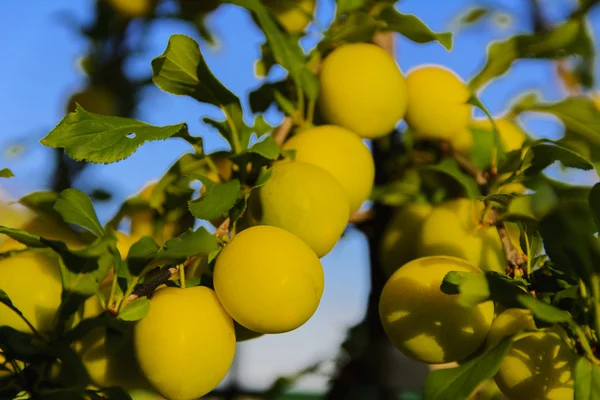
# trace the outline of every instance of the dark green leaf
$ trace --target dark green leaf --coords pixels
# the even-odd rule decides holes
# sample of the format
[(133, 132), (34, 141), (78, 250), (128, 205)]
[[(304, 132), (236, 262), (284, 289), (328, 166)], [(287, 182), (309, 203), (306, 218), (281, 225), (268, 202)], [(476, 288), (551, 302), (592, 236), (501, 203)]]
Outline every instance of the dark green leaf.
[(504, 215), (504, 218), (511, 221), (517, 221), (530, 222), (538, 220), (542, 218), (558, 204), (559, 200), (552, 188), (548, 185), (545, 185), (538, 188), (534, 194), (528, 195), (518, 196), (511, 201), (506, 215)]
[(109, 388), (105, 388), (95, 393), (100, 393), (104, 396), (103, 397), (109, 400), (131, 400), (132, 398), (123, 388), (117, 387), (111, 387)]
[(574, 369), (574, 378), (575, 382), (574, 387), (575, 391), (574, 400), (594, 400), (600, 398), (600, 366), (594, 364), (584, 357), (579, 357)]
[(54, 358), (49, 352), (47, 346), (33, 335), (18, 331), (11, 327), (7, 326), (0, 326), (0, 348), (4, 356), (9, 360), (19, 360), (33, 363), (37, 362), (50, 361)]
[(103, 229), (98, 219), (92, 203), (86, 194), (76, 189), (71, 188), (62, 191), (53, 208), (62, 216), (64, 221), (84, 228), (91, 232), (97, 237), (101, 237), (104, 233)]
[(41, 400), (85, 400), (85, 397), (77, 391), (70, 389), (55, 389), (57, 390), (48, 391), (44, 392), (37, 398)]
[(76, 110), (64, 117), (61, 121), (46, 137), (41, 140), (42, 144), (54, 148), (63, 148), (68, 156), (77, 161), (86, 161), (94, 163), (112, 163), (125, 159), (135, 152), (138, 147), (149, 141), (163, 140), (187, 131), (187, 125), (183, 123), (162, 127), (153, 126), (137, 120), (126, 118), (100, 115), (89, 112), (78, 106)]
[(227, 0), (226, 3), (232, 3), (250, 10), (255, 16), (265, 35), (271, 48), (275, 61), (288, 71), (298, 87), (302, 88), (309, 99), (316, 100), (319, 93), (319, 85), (318, 80), (312, 72), (308, 69), (302, 49), (297, 42), (295, 43), (286, 40), (287, 35), (284, 34), (274, 20), (272, 15), (268, 9), (258, 0)]
[(503, 207), (508, 207), (510, 203), (518, 197), (519, 196), (517, 196), (513, 194), (495, 193), (497, 194), (493, 194), (486, 196), (482, 196), (478, 198), (479, 200), (484, 201), (488, 201), (496, 203), (502, 206)]
[(167, 241), (164, 248), (159, 253), (159, 258), (177, 261), (182, 261), (189, 257), (201, 254), (207, 254), (219, 248), (219, 241), (215, 236), (210, 234), (205, 228), (201, 227), (194, 231), (190, 229), (179, 237)]
[(425, 383), (424, 396), (427, 400), (449, 400), (466, 399), (484, 380), (492, 378), (497, 372), (505, 356), (512, 346), (512, 340), (506, 337), (494, 347), (484, 352), (481, 356), (462, 364), (456, 368), (442, 369), (430, 372)]
[(420, 19), (413, 15), (400, 13), (392, 4), (384, 6), (377, 18), (387, 23), (387, 30), (397, 32), (417, 43), (428, 43), (433, 41), (437, 41), (448, 50), (452, 50), (452, 33), (437, 33), (430, 30)]
[(280, 154), (280, 150), (277, 144), (274, 139), (270, 135), (263, 140), (256, 143), (245, 152), (257, 154), (263, 157), (268, 160), (276, 160)]
[(166, 92), (177, 95), (185, 95), (190, 96), (201, 102), (212, 104), (221, 108), (231, 105), (240, 106), (239, 99), (214, 76), (208, 67), (203, 57), (198, 44), (195, 40), (188, 36), (180, 34), (175, 34), (170, 37), (166, 50), (163, 54), (152, 61), (153, 81), (157, 86)]
[(494, 272), (487, 272), (484, 274), (475, 274), (463, 272), (457, 272), (453, 271), (448, 273), (442, 282), (441, 289), (445, 294), (459, 294), (459, 303), (466, 307), (471, 307), (483, 302), (491, 300), (502, 304), (507, 307), (512, 307), (520, 304), (518, 300), (519, 296), (527, 293), (526, 289), (520, 281), (512, 279), (505, 275)]
[(486, 170), (490, 167), (493, 156), (494, 150), (496, 147), (496, 137), (493, 130), (487, 130), (472, 128), (470, 129), (473, 139), (473, 149), (470, 157), (473, 164), (480, 171)]
[(119, 319), (126, 321), (136, 321), (142, 319), (147, 313), (150, 307), (150, 304), (147, 297), (141, 297), (128, 304), (123, 308), (119, 314)]
[(589, 284), (591, 275), (600, 271), (600, 242), (594, 235), (597, 229), (595, 225), (587, 202), (579, 202), (572, 201), (560, 205), (541, 220), (539, 224), (539, 228), (543, 239), (545, 251), (557, 268), (570, 274), (575, 274)]
[(578, 20), (569, 20), (549, 30), (533, 34), (525, 34), (514, 36), (507, 40), (493, 43), (489, 46), (486, 63), (482, 70), (478, 72), (469, 84), (472, 91), (477, 91), (492, 79), (507, 72), (515, 61), (522, 58), (536, 59), (541, 58), (552, 58), (573, 54), (578, 48), (569, 48), (576, 42), (583, 24)]
[(460, 184), (464, 190), (467, 197), (474, 198), (481, 195), (477, 184), (472, 177), (462, 172), (453, 158), (446, 158), (436, 165), (428, 165), (420, 168), (420, 171), (431, 171), (444, 174), (450, 177)]
[(589, 203), (596, 225), (597, 229), (600, 230), (600, 183), (596, 183), (593, 187), (589, 195)]
[(14, 177), (14, 176), (13, 172), (9, 169), (8, 168), (4, 168), (0, 170), (0, 178), (10, 178)]
[(266, 82), (258, 88), (250, 92), (249, 97), (249, 102), (252, 113), (263, 113), (268, 109), (275, 100), (275, 93), (278, 92), (281, 96), (286, 97), (288, 96), (288, 90), (289, 82), (285, 80), (274, 82)]
[(571, 321), (571, 316), (568, 312), (541, 301), (527, 294), (518, 295), (518, 299), (521, 305), (529, 309), (535, 318), (551, 323), (563, 323)]
[(189, 210), (196, 218), (208, 220), (214, 219), (228, 212), (233, 206), (239, 197), (240, 191), (240, 182), (236, 179), (220, 184), (215, 183), (206, 177), (198, 176), (202, 183), (206, 189), (203, 195), (199, 198), (189, 202)]

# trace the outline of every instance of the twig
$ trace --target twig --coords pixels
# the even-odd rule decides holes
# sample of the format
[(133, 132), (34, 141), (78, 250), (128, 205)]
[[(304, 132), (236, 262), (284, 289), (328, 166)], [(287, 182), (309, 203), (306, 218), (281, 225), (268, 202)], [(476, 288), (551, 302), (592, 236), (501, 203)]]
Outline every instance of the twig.
[(488, 180), (483, 173), (476, 168), (465, 156), (458, 152), (452, 150), (452, 155), (459, 166), (466, 172), (474, 178), (478, 185), (484, 187), (488, 185)]
[(355, 224), (364, 222), (373, 219), (375, 214), (373, 210), (369, 209), (370, 210), (362, 211), (357, 211), (351, 215), (349, 219), (349, 223), (353, 223)]
[(278, 146), (281, 147), (285, 141), (291, 131), (293, 125), (293, 121), (291, 117), (286, 116), (283, 121), (281, 125), (277, 128), (273, 134), (273, 137)]
[(498, 223), (498, 214), (496, 209), (492, 208), (489, 213), (489, 219), (490, 223), (496, 226), (503, 248), (505, 256), (508, 263), (509, 272), (513, 272), (515, 269), (520, 267), (527, 262), (527, 256), (521, 251), (514, 246), (510, 238), (510, 236), (506, 227), (502, 222)]
[[(181, 268), (185, 268), (194, 262), (197, 256), (187, 258), (185, 262), (179, 265), (172, 266), (159, 272), (158, 276), (146, 283), (145, 283), (138, 288), (130, 295), (129, 295), (125, 301), (125, 305), (141, 297), (149, 296), (160, 286), (164, 284), (179, 272)], [(217, 238), (221, 238), (228, 234), (230, 224), (230, 218), (226, 218), (217, 229), (214, 234)]]

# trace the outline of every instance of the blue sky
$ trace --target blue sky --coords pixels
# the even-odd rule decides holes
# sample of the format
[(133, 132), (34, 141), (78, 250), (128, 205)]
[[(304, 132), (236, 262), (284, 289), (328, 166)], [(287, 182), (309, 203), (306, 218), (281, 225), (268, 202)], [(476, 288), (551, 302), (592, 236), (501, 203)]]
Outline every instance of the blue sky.
[[(0, 181), (0, 191), (17, 198), (33, 190), (45, 189), (50, 173), (51, 153), (37, 142), (63, 117), (66, 102), (71, 93), (85, 86), (85, 77), (78, 68), (78, 59), (86, 53), (87, 45), (72, 26), (72, 20), (82, 24), (91, 20), (94, 7), (93, 0), (24, 0), (0, 2), (0, 37), (4, 37), (3, 46), (4, 61), (0, 66), (0, 168), (10, 167), (17, 177)], [(326, 289), (321, 305), (312, 320), (295, 332), (263, 338), (241, 345), (237, 356), (242, 383), (257, 388), (270, 384), (278, 374), (290, 373), (323, 357), (329, 358), (335, 355), (347, 327), (358, 322), (363, 316), (368, 290), (368, 250), (364, 239), (357, 231), (351, 231), (323, 261), (326, 277)], [(259, 56), (263, 38), (246, 12), (234, 6), (222, 6), (208, 21), (220, 44), (214, 49), (201, 42), (201, 47), (208, 64), (223, 83), (242, 98), (261, 83), (253, 73), (253, 63)], [(147, 144), (131, 157), (116, 164), (92, 166), (85, 171), (78, 182), (84, 188), (107, 187), (114, 193), (114, 201), (97, 206), (101, 220), (109, 218), (123, 200), (141, 189), (146, 182), (158, 178), (189, 147), (182, 141), (170, 140)], [(524, 2), (504, 1), (508, 10), (516, 11), (514, 24), (507, 28), (491, 28), (475, 27), (456, 30), (454, 49), (449, 53), (438, 44), (416, 45), (402, 38), (397, 41), (396, 54), (403, 72), (423, 63), (438, 63), (453, 69), (466, 80), (484, 64), (486, 46), (492, 40), (502, 39), (527, 27), (527, 12), (519, 7)], [(137, 117), (148, 123), (159, 125), (188, 122), (192, 133), (204, 135), (207, 152), (223, 148), (225, 143), (216, 133), (199, 122), (202, 116), (220, 117), (219, 111), (187, 98), (169, 95), (150, 86), (144, 93)], [(509, 75), (496, 80), (482, 91), (481, 98), (494, 114), (501, 113), (515, 97), (525, 89), (538, 90), (549, 100), (555, 100), (564, 95), (554, 83), (555, 77), (552, 68), (544, 61), (523, 61), (517, 63)], [(171, 34), (180, 33), (197, 36), (192, 27), (183, 23), (165, 21), (155, 23), (147, 34), (143, 51), (128, 64), (127, 71), (132, 76), (143, 76), (149, 74), (151, 59), (162, 53)], [(455, 17), (473, 3), (464, 0), (446, 1), (403, 0), (399, 6), (400, 11), (416, 14), (437, 32), (454, 28)], [(533, 136), (560, 137), (562, 129), (554, 120), (531, 117), (523, 121)], [(576, 5), (576, 0), (546, 0), (541, 3), (548, 11), (548, 19), (554, 20)], [(317, 18), (320, 25), (326, 26), (333, 16), (333, 0), (319, 0)], [(324, 377), (310, 377), (300, 385), (308, 389), (320, 389), (325, 383)], [(308, 46), (319, 38), (319, 28), (313, 24), (303, 44)], [(591, 16), (596, 37), (600, 26), (600, 9)], [(14, 156), (5, 151), (16, 144), (24, 149)], [(274, 126), (282, 117), (273, 112), (268, 119)], [(419, 380), (407, 379), (406, 386), (420, 386)], [(590, 175), (578, 174), (576, 180), (590, 179)]]

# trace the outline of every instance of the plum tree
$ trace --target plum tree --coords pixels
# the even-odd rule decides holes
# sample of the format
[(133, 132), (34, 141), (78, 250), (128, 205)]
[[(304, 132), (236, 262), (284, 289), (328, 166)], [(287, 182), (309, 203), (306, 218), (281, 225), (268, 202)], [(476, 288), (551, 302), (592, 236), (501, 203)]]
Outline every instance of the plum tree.
[(253, 331), (263, 333), (280, 333), (293, 330), (304, 324), (315, 312), (320, 301), (324, 285), (323, 271), (319, 260), (310, 247), (296, 236), (282, 229), (270, 226), (256, 226), (245, 230), (238, 234), (221, 253), (216, 262), (214, 273), (214, 282), (215, 290), (223, 306), (236, 322)]
[(328, 122), (348, 129), (365, 138), (376, 138), (389, 134), (403, 117), (405, 113), (407, 101), (407, 90), (405, 80), (394, 59), (380, 47), (372, 44), (358, 43), (342, 45), (326, 57), (321, 66), (319, 77), (321, 90), (319, 103), (322, 114)]
[(303, 131), (289, 139), (283, 146), (283, 150), (295, 150), (295, 161), (305, 162), (322, 168), (331, 174), (342, 186), (349, 202), (351, 214), (358, 210), (365, 200), (369, 198), (373, 187), (374, 175), (374, 163), (370, 152), (368, 148), (357, 135), (346, 129), (332, 125), (323, 125)]
[[(136, 359), (143, 374), (158, 393), (169, 399), (192, 400), (203, 396), (219, 384), (230, 368), (235, 352), (235, 333), (232, 319), (223, 308), (214, 291), (206, 287), (198, 286), (184, 289), (178, 288), (166, 288), (158, 290), (152, 299), (150, 309), (145, 317), (136, 323), (133, 336)], [(172, 330), (178, 331), (178, 340), (173, 341)], [(197, 373), (198, 369), (204, 372), (200, 377)], [(201, 314), (197, 315), (198, 310), (202, 310)]]
[(485, 341), (494, 316), (494, 303), (489, 301), (471, 308), (465, 307), (457, 302), (457, 298), (442, 292), (440, 286), (445, 275), (451, 271), (482, 273), (478, 268), (459, 258), (443, 256), (433, 256), (416, 259), (399, 268), (388, 280), (382, 292), (379, 305), (381, 321), (388, 337), (395, 347), (410, 358), (431, 364), (439, 364), (462, 360), (474, 353)]
[(261, 224), (270, 225), (284, 229), (292, 233), (308, 244), (320, 258), (330, 252), (341, 236), (347, 224), (349, 216), (349, 207), (347, 198), (341, 185), (329, 172), (312, 164), (294, 161), (289, 163), (285, 162), (272, 167), (272, 175), (268, 182), (260, 188), (258, 198), (259, 206), (254, 207), (255, 213), (254, 218)]

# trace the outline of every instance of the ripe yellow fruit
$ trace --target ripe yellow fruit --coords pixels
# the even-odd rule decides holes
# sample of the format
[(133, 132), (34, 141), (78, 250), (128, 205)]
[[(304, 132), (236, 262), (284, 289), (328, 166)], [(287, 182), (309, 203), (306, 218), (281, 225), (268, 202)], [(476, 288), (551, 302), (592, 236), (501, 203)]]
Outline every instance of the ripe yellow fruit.
[[(0, 201), (0, 225), (12, 228), (19, 228), (32, 219), (33, 216), (31, 211), (24, 207), (14, 204), (8, 204), (3, 201)], [(19, 244), (4, 234), (0, 234), (0, 251), (8, 251), (2, 248), (2, 244), (7, 241), (11, 241)]]
[(368, 148), (358, 136), (349, 130), (333, 125), (325, 125), (312, 128), (295, 135), (284, 144), (283, 150), (295, 150), (295, 161), (306, 162), (322, 168), (331, 174), (341, 185), (348, 199), (350, 207), (350, 215), (358, 210), (364, 201), (368, 199), (373, 188), (375, 171), (374, 163), (371, 153)]
[(470, 156), (472, 152), (473, 142), (473, 135), (470, 129), (466, 128), (451, 137), (450, 141), (451, 147), (452, 145), (453, 150), (466, 156)]
[(461, 306), (457, 301), (458, 296), (444, 294), (440, 288), (443, 279), (449, 271), (481, 273), (479, 269), (465, 261), (454, 257), (435, 256), (416, 259), (399, 268), (389, 279), (382, 292), (379, 305), (379, 311), (384, 330), (394, 346), (407, 356), (415, 360), (431, 364), (441, 364), (462, 360), (474, 353), (484, 342), (493, 319), (494, 313), (494, 303), (490, 301), (469, 308)]
[[(505, 152), (511, 152), (522, 148), (527, 138), (526, 134), (513, 122), (507, 119), (500, 118), (495, 120), (496, 126)], [(493, 126), (491, 122), (488, 118), (483, 119), (477, 119), (471, 122), (472, 127), (484, 130), (493, 130)]]
[(524, 309), (510, 308), (499, 314), (494, 320), (488, 334), (487, 343), (488, 347), (492, 347), (499, 343), (503, 338), (515, 335), (526, 330), (535, 330), (536, 326), (532, 315), (530, 311)]
[(380, 47), (373, 44), (363, 43), (344, 44), (327, 56), (323, 62), (319, 76), (321, 89), (319, 103), (320, 109), (325, 119), (330, 123), (344, 127), (364, 138), (376, 138), (388, 135), (405, 115), (407, 104), (407, 89), (405, 80), (393, 57)]
[[(297, 236), (310, 246), (319, 257), (326, 255), (336, 245), (346, 226), (350, 215), (348, 201), (342, 187), (331, 174), (321, 168), (311, 164), (293, 161), (277, 164), (272, 167), (272, 175), (265, 185), (259, 189), (259, 195), (261, 208), (259, 220), (261, 224), (275, 226), (286, 230)], [(252, 207), (256, 213), (257, 207)]]
[[(11, 227), (25, 230), (30, 233), (40, 236), (46, 239), (53, 240), (62, 241), (72, 250), (77, 250), (85, 247), (85, 243), (79, 233), (69, 229), (63, 225), (60, 225), (46, 217), (38, 215), (24, 222), (22, 220), (20, 226), (11, 226)], [(11, 238), (7, 238), (0, 246), (0, 252), (3, 252), (11, 250), (22, 250), (26, 248), (25, 245)]]
[(563, 341), (560, 334), (554, 330), (547, 330), (533, 333), (515, 342), (504, 359), (494, 379), (502, 392), (509, 400), (527, 400), (532, 399), (553, 400), (574, 399), (574, 365), (576, 361), (576, 356)]
[(97, 114), (114, 116), (118, 113), (117, 101), (113, 93), (106, 88), (101, 86), (93, 86), (85, 89), (72, 95), (69, 99), (66, 112), (71, 112), (75, 111), (77, 103), (87, 111)]
[[(494, 271), (503, 273), (507, 264), (504, 254), (503, 248), (496, 228), (492, 226), (480, 226), (479, 222), (483, 216), (484, 208), (483, 202), (462, 198), (460, 199), (450, 200), (436, 206), (423, 224), (417, 251), (418, 256), (448, 255), (464, 259), (485, 271)], [(518, 246), (518, 242), (513, 239), (514, 244)]]
[(409, 72), (406, 79), (408, 102), (405, 119), (410, 126), (415, 130), (416, 138), (425, 138), (445, 140), (451, 141), (455, 136), (463, 134), (470, 120), (471, 107), (467, 102), (471, 95), (467, 86), (459, 76), (447, 68), (437, 65), (428, 65), (416, 68)]
[(265, 0), (263, 3), (273, 11), (278, 21), (288, 33), (302, 33), (311, 20), (314, 13), (316, 0)]
[(154, 7), (154, 0), (106, 0), (110, 5), (116, 11), (123, 16), (128, 18), (132, 18), (141, 17), (149, 15)]
[[(9, 297), (14, 304), (38, 331), (47, 332), (52, 330), (54, 319), (61, 302), (62, 286), (57, 258), (48, 254), (43, 254), (36, 251), (25, 251), (0, 259), (0, 287)], [(8, 326), (27, 333), (31, 333), (30, 327), (13, 311), (4, 304), (0, 304), (0, 326)]]
[(255, 226), (241, 232), (226, 246), (217, 258), (213, 277), (215, 290), (223, 306), (236, 322), (253, 331), (263, 333), (281, 333), (293, 330), (304, 324), (315, 312), (319, 304), (324, 288), (324, 275), (320, 261), (314, 253), (304, 242), (294, 235), (282, 229), (270, 226)]
[(139, 366), (143, 374), (158, 393), (168, 399), (189, 400), (199, 398), (214, 389), (226, 375), (233, 361), (236, 343), (233, 321), (221, 305), (214, 291), (206, 287), (198, 286), (184, 289), (167, 287), (156, 291), (151, 301), (148, 314), (136, 323), (134, 330), (134, 347)]
[(429, 203), (410, 203), (397, 211), (385, 229), (381, 243), (380, 256), (380, 261), (383, 269), (388, 276), (395, 272), (398, 268), (417, 257), (417, 247), (420, 236), (422, 225), (433, 209)]

